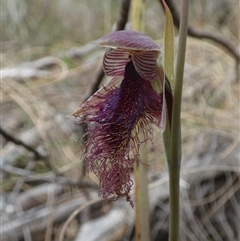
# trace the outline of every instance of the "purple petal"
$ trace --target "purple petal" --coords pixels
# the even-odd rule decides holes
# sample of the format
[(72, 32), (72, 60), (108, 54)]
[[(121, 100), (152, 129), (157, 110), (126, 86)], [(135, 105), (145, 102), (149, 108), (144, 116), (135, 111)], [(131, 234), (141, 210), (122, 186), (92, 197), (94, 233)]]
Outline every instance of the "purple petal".
[(155, 79), (156, 77), (157, 68), (156, 53), (151, 51), (146, 51), (148, 52), (143, 52), (141, 53), (137, 52), (133, 52), (132, 57), (134, 65), (136, 69), (136, 70), (143, 79), (150, 81)]
[(96, 109), (95, 109), (99, 104), (105, 100), (103, 97), (108, 94), (110, 91), (119, 87), (123, 77), (114, 77), (108, 82), (104, 85), (94, 94), (83, 104), (74, 112), (70, 115), (80, 119), (78, 118), (82, 118), (84, 116), (90, 116), (95, 114)]
[(129, 57), (129, 52), (127, 52), (121, 49), (113, 49), (113, 50), (106, 53), (103, 60), (103, 69), (106, 75), (109, 76), (124, 76), (125, 68), (126, 64), (131, 60)]
[(106, 47), (119, 48), (129, 50), (153, 51), (160, 52), (160, 49), (158, 45), (154, 42), (146, 35), (136, 31), (128, 30), (122, 30), (120, 31), (116, 31), (104, 36), (96, 41), (99, 45)]

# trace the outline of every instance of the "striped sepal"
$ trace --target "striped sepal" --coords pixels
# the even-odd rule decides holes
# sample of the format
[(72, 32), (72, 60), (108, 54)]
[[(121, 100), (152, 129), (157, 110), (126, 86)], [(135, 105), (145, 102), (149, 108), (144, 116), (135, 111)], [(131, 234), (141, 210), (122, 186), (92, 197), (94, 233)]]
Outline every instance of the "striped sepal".
[(156, 77), (156, 68), (157, 64), (156, 59), (157, 52), (153, 51), (147, 51), (143, 52), (133, 52), (132, 57), (133, 62), (137, 72), (143, 79), (150, 81), (155, 79)]
[(103, 64), (103, 69), (106, 75), (109, 76), (124, 76), (125, 68), (126, 64), (130, 61), (129, 54), (129, 52), (127, 52), (121, 49), (114, 49), (111, 51), (106, 53), (104, 57)]

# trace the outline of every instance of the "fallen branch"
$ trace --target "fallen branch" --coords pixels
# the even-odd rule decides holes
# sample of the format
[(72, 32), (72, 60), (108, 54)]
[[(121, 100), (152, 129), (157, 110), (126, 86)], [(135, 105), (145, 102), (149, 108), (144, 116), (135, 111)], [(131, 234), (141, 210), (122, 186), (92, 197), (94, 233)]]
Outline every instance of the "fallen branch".
[(2, 79), (9, 78), (15, 79), (36, 78), (46, 78), (51, 76), (52, 75), (51, 71), (42, 70), (59, 64), (57, 60), (67, 58), (72, 59), (77, 58), (81, 58), (92, 52), (97, 48), (96, 44), (90, 43), (87, 44), (81, 47), (72, 48), (66, 51), (62, 51), (52, 56), (47, 56), (30, 62), (26, 62), (14, 67), (8, 67), (0, 70), (1, 72), (1, 77)]
[[(235, 47), (232, 43), (224, 38), (220, 35), (215, 33), (204, 31), (206, 30), (198, 30), (196, 29), (192, 26), (188, 26), (188, 35), (196, 38), (203, 39), (208, 39), (213, 41), (224, 47), (235, 59), (238, 64), (240, 61), (240, 56), (239, 49)], [(180, 19), (179, 14), (172, 0), (165, 0), (171, 12), (173, 17), (174, 24), (178, 29), (180, 25)], [(162, 0), (160, 0), (161, 5), (163, 6)]]
[[(15, 240), (13, 238), (18, 239), (23, 236), (22, 228), (28, 226), (32, 234), (33, 233), (39, 231), (44, 231), (48, 224), (48, 218), (52, 213), (52, 206), (46, 207), (33, 212), (34, 213), (28, 212), (22, 215), (13, 219), (8, 222), (1, 225), (1, 241), (6, 241)], [(85, 197), (79, 197), (77, 198), (72, 198), (66, 202), (58, 205), (54, 211), (54, 222), (60, 222), (64, 220), (76, 209), (80, 206), (87, 202)], [(91, 198), (97, 197), (94, 194)]]

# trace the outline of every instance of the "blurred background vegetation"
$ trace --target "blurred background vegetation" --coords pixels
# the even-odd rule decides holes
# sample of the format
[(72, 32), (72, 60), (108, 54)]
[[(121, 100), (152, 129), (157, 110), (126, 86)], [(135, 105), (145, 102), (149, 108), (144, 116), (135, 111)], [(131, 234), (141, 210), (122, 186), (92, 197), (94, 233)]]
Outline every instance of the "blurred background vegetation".
[[(3, 240), (59, 240), (59, 234), (63, 224), (77, 207), (97, 197), (98, 189), (92, 179), (84, 176), (80, 141), (82, 133), (75, 120), (66, 116), (75, 111), (88, 95), (101, 69), (103, 50), (91, 42), (112, 31), (118, 18), (121, 5), (121, 0), (55, 0), (49, 1), (9, 0), (1, 2), (1, 164), (1, 211)], [(236, 224), (240, 222), (239, 205), (239, 185), (236, 184), (239, 179), (240, 142), (239, 129), (239, 62), (220, 45), (214, 41), (189, 38), (188, 42), (183, 95), (183, 171), (194, 167), (199, 168), (200, 175), (185, 180), (185, 188), (192, 191), (181, 198), (188, 200), (190, 208), (183, 212), (183, 220), (186, 225), (181, 227), (183, 240), (240, 240), (240, 235)], [(191, 0), (189, 22), (194, 28), (220, 35), (239, 50), (239, 2), (235, 0)], [(85, 240), (81, 233), (84, 224), (92, 221), (93, 217), (100, 217), (109, 213), (115, 204), (104, 202), (95, 207), (89, 206), (84, 215), (78, 215), (71, 223), (65, 234), (65, 240)], [(161, 46), (165, 19), (164, 12), (158, 0), (146, 0), (146, 33)], [(149, 178), (151, 183), (164, 177), (161, 173), (166, 172), (163, 144), (157, 130), (153, 140), (154, 146), (149, 143), (150, 174)], [(156, 198), (150, 194), (150, 199), (154, 200), (151, 209), (161, 213), (152, 218), (153, 240), (166, 240), (167, 196), (161, 193)], [(125, 220), (119, 227), (121, 233), (114, 237), (106, 236), (95, 240), (133, 240), (131, 223)], [(210, 175), (207, 166), (216, 166)], [(228, 191), (231, 186), (235, 187), (231, 197)], [(225, 211), (230, 205), (232, 208), (229, 216)], [(179, 1), (174, 0), (174, 3), (179, 12)], [(195, 236), (195, 227), (201, 234)], [(203, 174), (202, 166), (206, 168), (206, 175)], [(193, 226), (186, 230), (189, 221)], [(131, 212), (124, 206), (132, 220)], [(220, 207), (210, 215), (215, 206)], [(204, 182), (206, 186), (203, 192), (201, 188)], [(224, 207), (223, 213), (216, 213)], [(127, 23), (127, 28), (131, 28), (131, 23)], [(198, 230), (201, 222), (203, 229)], [(210, 197), (210, 201), (206, 202), (206, 197)], [(2, 133), (7, 132), (10, 138)], [(221, 225), (216, 222), (222, 220)], [(39, 215), (38, 219), (32, 218)]]
[[(33, 2), (25, 0), (21, 1), (13, 0), (8, 1), (2, 1), (1, 13), (2, 29), (2, 49), (4, 53), (12, 54), (16, 55), (18, 52), (28, 48), (45, 47), (42, 50), (42, 55), (74, 46), (78, 46), (98, 38), (112, 31), (114, 23), (116, 22), (120, 6), (122, 1), (106, 0), (101, 1), (91, 0), (71, 0), (67, 1), (63, 0), (44, 1), (44, 0)], [(190, 23), (194, 26), (221, 33), (236, 44), (238, 43), (238, 14), (239, 8), (237, 0), (226, 1), (224, 0), (215, 0), (209, 1), (205, 0), (199, 1), (192, 0), (190, 3), (191, 7), (190, 16)], [(147, 10), (146, 17), (146, 34), (150, 36), (154, 39), (158, 39), (162, 37), (164, 18), (164, 13), (161, 7), (159, 7), (159, 2), (155, 0), (148, 0), (146, 3)], [(25, 56), (21, 56), (22, 60), (36, 59), (36, 56), (26, 56), (31, 54), (26, 52)], [(175, 1), (177, 9), (179, 7), (178, 1)], [(40, 54), (38, 49), (37, 53)]]

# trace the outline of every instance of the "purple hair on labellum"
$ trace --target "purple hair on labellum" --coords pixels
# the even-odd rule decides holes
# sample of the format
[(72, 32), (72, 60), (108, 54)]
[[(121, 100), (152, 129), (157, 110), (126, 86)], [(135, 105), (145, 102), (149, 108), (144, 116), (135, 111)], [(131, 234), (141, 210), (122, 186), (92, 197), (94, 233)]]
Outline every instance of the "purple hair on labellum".
[[(134, 31), (124, 30), (111, 33), (95, 41), (102, 46), (109, 46), (115, 49), (105, 54), (103, 62), (103, 68), (106, 74), (113, 78), (91, 97), (76, 111), (72, 115), (76, 117), (80, 124), (84, 122), (88, 124), (88, 128), (87, 132), (88, 138), (84, 146), (83, 153), (87, 171), (93, 171), (99, 179), (100, 183), (100, 196), (104, 198), (110, 198), (115, 199), (125, 196), (128, 201), (132, 204), (129, 194), (133, 183), (130, 177), (131, 170), (135, 161), (139, 160), (139, 146), (144, 142), (152, 139), (152, 122), (160, 128), (163, 114), (163, 93), (159, 93), (153, 89), (152, 82), (157, 81), (162, 86), (163, 80), (157, 65), (157, 57), (160, 51), (159, 47), (147, 36), (141, 33)], [(139, 133), (140, 129), (144, 135), (144, 141), (139, 139)]]

